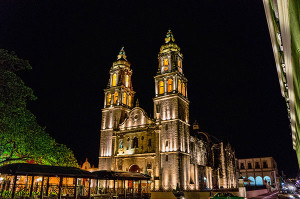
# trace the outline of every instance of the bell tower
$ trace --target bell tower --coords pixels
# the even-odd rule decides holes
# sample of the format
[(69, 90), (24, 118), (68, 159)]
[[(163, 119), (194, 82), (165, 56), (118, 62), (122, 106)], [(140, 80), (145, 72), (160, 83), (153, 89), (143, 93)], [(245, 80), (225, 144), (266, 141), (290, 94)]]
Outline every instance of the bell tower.
[(134, 97), (135, 91), (134, 93), (131, 80), (132, 72), (130, 66), (130, 62), (127, 61), (126, 55), (123, 47), (122, 47), (117, 57), (117, 60), (113, 64), (110, 70), (110, 78), (106, 89), (104, 89), (105, 96), (104, 101), (104, 107), (102, 110), (102, 114), (101, 133), (100, 140), (99, 163), (99, 169), (109, 170), (114, 169), (112, 163), (115, 136), (114, 135), (114, 130), (117, 130), (120, 123), (122, 123), (133, 106)]
[(175, 39), (170, 29), (166, 35), (164, 44), (161, 47), (158, 56), (158, 69), (157, 74), (154, 78), (155, 82), (154, 114), (157, 122), (160, 126), (160, 149), (161, 173), (160, 180), (162, 188), (176, 188), (177, 183), (182, 188), (186, 188), (186, 187), (190, 181), (189, 168), (190, 163), (189, 150), (189, 101), (187, 97), (187, 80), (183, 73), (183, 56), (178, 45), (175, 43)]

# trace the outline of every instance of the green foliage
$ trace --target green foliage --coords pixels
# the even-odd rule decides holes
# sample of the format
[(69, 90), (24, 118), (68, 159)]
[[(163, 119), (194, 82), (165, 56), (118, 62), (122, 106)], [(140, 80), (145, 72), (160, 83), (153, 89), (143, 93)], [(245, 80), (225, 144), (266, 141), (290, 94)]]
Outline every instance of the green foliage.
[(60, 166), (78, 166), (76, 160), (72, 151), (64, 145), (59, 144), (45, 132), (45, 129), (38, 125), (35, 117), (26, 107), (27, 102), (30, 100), (35, 100), (36, 98), (33, 93), (33, 90), (25, 85), (23, 81), (16, 73), (17, 71), (32, 69), (28, 62), (17, 57), (14, 53), (10, 53), (6, 50), (0, 49), (0, 165), (9, 163), (22, 162), (35, 163)]

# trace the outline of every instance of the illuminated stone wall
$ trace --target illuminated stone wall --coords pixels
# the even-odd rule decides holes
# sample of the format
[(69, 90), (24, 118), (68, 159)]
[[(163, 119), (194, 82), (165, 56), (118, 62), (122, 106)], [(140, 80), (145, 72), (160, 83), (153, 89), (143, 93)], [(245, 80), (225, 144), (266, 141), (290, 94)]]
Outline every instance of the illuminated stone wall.
[(110, 72), (110, 77), (107, 88), (103, 90), (105, 94), (104, 105), (102, 112), (102, 117), (99, 160), (99, 169), (106, 170), (140, 172), (150, 174), (152, 178), (151, 189), (162, 189), (171, 191), (178, 186), (182, 189), (187, 190), (200, 190), (222, 186), (225, 188), (233, 186), (235, 180), (232, 176), (235, 172), (235, 165), (230, 163), (232, 156), (228, 156), (228, 150), (224, 150), (223, 143), (210, 143), (209, 138), (202, 139), (201, 135), (208, 136), (204, 133), (195, 135), (190, 135), (189, 112), (189, 101), (187, 97), (187, 80), (184, 75), (182, 66), (183, 56), (180, 52), (180, 48), (175, 44), (175, 40), (170, 30), (166, 35), (165, 43), (161, 48), (158, 57), (159, 64), (157, 74), (154, 78), (155, 83), (154, 112), (154, 117), (150, 118), (137, 102), (134, 108), (133, 101), (134, 93), (131, 81), (132, 70), (130, 68), (130, 64), (126, 58), (124, 49), (122, 48), (118, 56), (118, 60), (114, 62)]

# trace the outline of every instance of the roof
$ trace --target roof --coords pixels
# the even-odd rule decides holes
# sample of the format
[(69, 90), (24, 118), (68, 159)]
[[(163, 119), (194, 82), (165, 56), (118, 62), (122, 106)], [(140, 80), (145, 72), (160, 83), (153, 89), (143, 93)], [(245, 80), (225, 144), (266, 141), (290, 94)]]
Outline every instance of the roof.
[(10, 164), (0, 167), (0, 174), (19, 175), (40, 176), (49, 176), (66, 177), (70, 177), (89, 178), (95, 178), (95, 175), (87, 171), (82, 170), (78, 168), (72, 167), (51, 166), (45, 165), (32, 164), (22, 163), (18, 163), (14, 164)]
[(92, 174), (96, 174), (98, 179), (105, 179), (120, 180), (124, 179), (129, 180), (150, 180), (151, 178), (150, 176), (142, 173), (126, 172), (119, 172), (113, 171), (101, 170), (99, 171), (92, 172), (94, 173)]
[(89, 178), (98, 179), (121, 180), (150, 180), (151, 178), (150, 176), (142, 173), (124, 172), (111, 171), (103, 170), (92, 172), (86, 171), (78, 168), (72, 167), (50, 166), (46, 165), (42, 165), (22, 163), (17, 163), (15, 164), (11, 164), (5, 165), (0, 167), (0, 174), (17, 175), (39, 176), (60, 177), (66, 177)]

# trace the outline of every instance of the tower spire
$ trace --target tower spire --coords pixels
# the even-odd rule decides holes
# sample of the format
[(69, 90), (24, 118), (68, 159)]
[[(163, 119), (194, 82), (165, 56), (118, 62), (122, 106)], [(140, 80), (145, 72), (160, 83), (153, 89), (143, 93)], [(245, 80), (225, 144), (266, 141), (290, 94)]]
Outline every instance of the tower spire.
[(126, 56), (127, 58), (124, 48), (124, 46), (123, 46), (120, 51), (117, 57), (117, 60), (123, 59), (127, 61)]
[(165, 42), (165, 43), (174, 42), (175, 42), (175, 39), (173, 34), (171, 30), (169, 29), (166, 35)]

